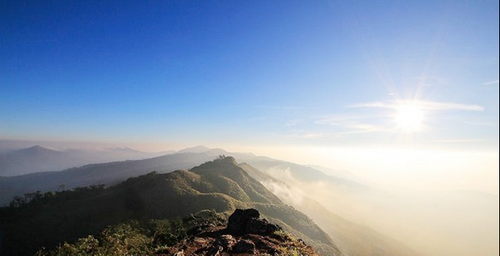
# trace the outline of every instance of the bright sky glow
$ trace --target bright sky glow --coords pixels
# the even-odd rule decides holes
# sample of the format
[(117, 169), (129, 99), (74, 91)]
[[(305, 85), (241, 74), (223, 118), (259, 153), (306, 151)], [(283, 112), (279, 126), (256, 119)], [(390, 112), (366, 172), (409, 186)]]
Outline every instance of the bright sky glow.
[(398, 128), (405, 132), (417, 132), (421, 130), (423, 125), (423, 121), (424, 115), (422, 110), (419, 105), (413, 104), (403, 104), (398, 106), (397, 107), (396, 121)]
[[(286, 150), (295, 147), (308, 150), (323, 148), (344, 148), (367, 149), (377, 152), (382, 148), (451, 152), (484, 152), (498, 156), (499, 126), (499, 1), (294, 1), (278, 2), (254, 1), (121, 1), (119, 5), (112, 1), (0, 1), (0, 140), (10, 140), (105, 143), (153, 151), (175, 149), (202, 144), (213, 147), (251, 151), (258, 154), (270, 153), (266, 148), (281, 148), (283, 158), (312, 163), (318, 159), (311, 156), (306, 159)], [(489, 174), (477, 178), (491, 184), (490, 176), (498, 173), (498, 165), (483, 166), (476, 157), (470, 157), (471, 162), (477, 161)], [(456, 171), (472, 174), (476, 171), (468, 165)], [(390, 164), (392, 157), (388, 152), (382, 159)], [(358, 164), (358, 169), (370, 175), (370, 171)], [(350, 157), (355, 163), (368, 162), (355, 160), (355, 153)], [(334, 169), (342, 164), (329, 162)], [(336, 156), (320, 154), (332, 160)], [(385, 168), (396, 170), (396, 164)]]

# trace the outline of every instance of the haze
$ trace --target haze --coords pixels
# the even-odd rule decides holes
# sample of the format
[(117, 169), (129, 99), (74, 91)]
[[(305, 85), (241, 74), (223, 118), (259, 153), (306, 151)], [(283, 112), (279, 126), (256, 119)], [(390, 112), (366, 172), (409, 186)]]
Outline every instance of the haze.
[[(263, 184), (287, 203), (305, 212), (308, 208), (291, 197), (307, 195), (338, 215), (401, 240), (424, 255), (498, 255), (498, 227), (498, 204), (499, 180), (499, 1), (289, 1), (283, 2), (235, 1), (125, 1), (118, 5), (111, 2), (21, 1), (0, 1), (0, 154), (37, 145), (57, 150), (80, 149), (90, 150), (128, 147), (157, 156), (197, 145), (223, 149), (229, 152), (246, 152), (314, 167), (326, 174), (355, 181), (393, 196), (330, 189), (328, 182), (307, 182), (288, 175), (286, 167), (271, 170), (290, 187), (269, 183)], [(467, 193), (467, 201), (454, 193)], [(418, 216), (421, 220), (415, 222), (407, 216)], [(424, 227), (436, 236), (426, 236)], [(464, 214), (449, 216), (455, 210)], [(459, 232), (474, 232), (460, 237)], [(126, 156), (107, 160), (125, 160)]]

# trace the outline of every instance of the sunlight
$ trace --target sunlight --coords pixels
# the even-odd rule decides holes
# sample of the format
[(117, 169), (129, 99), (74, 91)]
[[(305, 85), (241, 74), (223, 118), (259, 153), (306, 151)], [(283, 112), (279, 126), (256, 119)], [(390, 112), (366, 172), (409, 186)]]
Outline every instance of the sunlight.
[(421, 107), (415, 104), (402, 104), (396, 107), (397, 112), (395, 118), (398, 129), (405, 132), (417, 132), (422, 130), (423, 122), (423, 118), (424, 116)]

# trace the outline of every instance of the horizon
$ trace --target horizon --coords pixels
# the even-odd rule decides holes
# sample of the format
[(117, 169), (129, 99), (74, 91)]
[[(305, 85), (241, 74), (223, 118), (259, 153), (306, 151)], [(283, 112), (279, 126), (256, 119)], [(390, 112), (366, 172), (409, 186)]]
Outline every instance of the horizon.
[(193, 2), (123, 2), (118, 9), (112, 3), (3, 1), (0, 5), (0, 79), (0, 140), (5, 141), (39, 141), (67, 147), (76, 146), (114, 145), (152, 152), (184, 148), (194, 145), (258, 154), (303, 164), (319, 164), (330, 168), (351, 171), (372, 182), (430, 189), (447, 188), (482, 190), (498, 194), (499, 163), (499, 1), (466, 2), (426, 1), (405, 2), (365, 1), (357, 3), (323, 1), (278, 3), (221, 1), (217, 3)]
[[(28, 255), (43, 247), (55, 254), (130, 253), (149, 255), (188, 253), (174, 241), (204, 244), (196, 253), (233, 254), (229, 246), (251, 248), (246, 236), (200, 241), (189, 235), (193, 229), (190, 222), (210, 210), (228, 216), (236, 208), (258, 208), (264, 218), (292, 232), (322, 255), (495, 256), (499, 254), (500, 137), (500, 4), (498, 0), (470, 1), (437, 0), (398, 1), (384, 0), (336, 1), (330, 0), (308, 1), (188, 1), (126, 0), (120, 1), (0, 0), (0, 211), (0, 253)], [(269, 254), (298, 254), (288, 241)], [(191, 152), (217, 149), (200, 154), (174, 154), (195, 147)], [(236, 162), (212, 161), (223, 156), (233, 156)], [(268, 244), (253, 244), (252, 255), (263, 254), (255, 249)], [(37, 145), (48, 149), (23, 150)]]
[[(479, 180), (465, 182), (459, 179), (455, 180), (451, 179), (444, 183), (433, 179), (434, 186), (429, 186), (430, 178), (425, 176), (418, 178), (414, 176), (424, 168), (419, 164), (419, 160), (434, 161), (438, 158), (446, 157), (449, 162), (455, 161), (453, 167), (466, 165), (471, 168), (479, 161), (457, 160), (457, 156), (462, 158), (471, 152), (458, 152), (452, 153), (444, 151), (435, 151), (427, 152), (420, 150), (411, 150), (405, 153), (399, 152), (398, 158), (403, 158), (396, 168), (406, 168), (408, 173), (399, 176), (392, 170), (383, 170), (388, 165), (384, 162), (380, 163), (375, 157), (366, 157), (374, 151), (367, 150), (363, 151), (354, 148), (348, 149), (343, 148), (323, 149), (313, 148), (312, 152), (304, 151), (303, 148), (273, 149), (264, 150), (257, 148), (252, 148), (258, 151), (251, 151), (251, 148), (245, 147), (228, 148), (197, 145), (184, 146), (156, 151), (144, 151), (131, 145), (74, 142), (69, 145), (63, 142), (54, 142), (40, 141), (36, 142), (24, 141), (10, 141), (13, 145), (7, 150), (0, 147), (5, 153), (13, 150), (30, 148), (36, 146), (59, 151), (76, 149), (85, 150), (100, 150), (129, 149), (147, 153), (161, 153), (172, 154), (179, 153), (179, 151), (202, 147), (208, 150), (221, 149), (230, 153), (250, 153), (256, 156), (263, 156), (308, 166), (317, 166), (333, 170), (355, 174), (355, 181), (387, 191), (413, 191), (466, 191), (491, 194), (497, 196), (499, 195), (497, 178), (491, 177), (490, 182)], [(492, 153), (480, 160), (490, 161), (495, 164), (498, 154)], [(397, 154), (401, 149), (379, 149), (384, 154)], [(453, 173), (453, 168), (448, 167), (445, 171), (449, 173), (449, 179), (457, 175)], [(364, 159), (364, 165), (356, 164), (359, 158)], [(326, 171), (318, 170), (328, 175), (335, 177), (335, 174)], [(368, 173), (364, 170), (371, 165), (372, 172)], [(323, 161), (330, 156), (334, 156), (335, 160)], [(326, 151), (335, 150), (336, 155)], [(407, 165), (416, 165), (408, 170)], [(289, 156), (292, 151), (292, 157)], [(286, 154), (280, 153), (284, 151)], [(353, 153), (348, 151), (356, 151)]]

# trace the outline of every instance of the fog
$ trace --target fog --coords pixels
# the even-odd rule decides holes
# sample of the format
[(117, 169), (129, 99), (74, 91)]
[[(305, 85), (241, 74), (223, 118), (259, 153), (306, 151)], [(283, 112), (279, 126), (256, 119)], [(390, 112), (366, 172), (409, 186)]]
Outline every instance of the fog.
[[(452, 190), (454, 191), (438, 191), (401, 189), (389, 191), (378, 188), (367, 187), (362, 189), (327, 181), (305, 182), (294, 177), (290, 168), (275, 166), (263, 171), (282, 181), (286, 184), (269, 180), (262, 183), (270, 190), (275, 193), (285, 202), (303, 211), (310, 216), (324, 229), (328, 232), (330, 223), (322, 216), (318, 216), (317, 210), (307, 205), (305, 198), (311, 198), (318, 202), (332, 213), (355, 223), (372, 228), (376, 231), (402, 242), (421, 255), (433, 256), (444, 255), (455, 255), (459, 256), (476, 255), (492, 256), (500, 253), (498, 244), (499, 238), (499, 214), (498, 195), (479, 192)], [(337, 236), (331, 230), (329, 234), (333, 237)]]
[(243, 147), (227, 145), (223, 147), (234, 152), (250, 152), (305, 165), (320, 165), (329, 168), (322, 168), (321, 171), (334, 176), (358, 180), (375, 187), (380, 187), (385, 190), (410, 189), (439, 191), (444, 190), (465, 190), (485, 192), (498, 195), (499, 187), (499, 160), (498, 147), (490, 150), (458, 150), (451, 148), (389, 146), (385, 147), (373, 147), (367, 146), (347, 147), (337, 146), (333, 147), (305, 146), (275, 146)]

